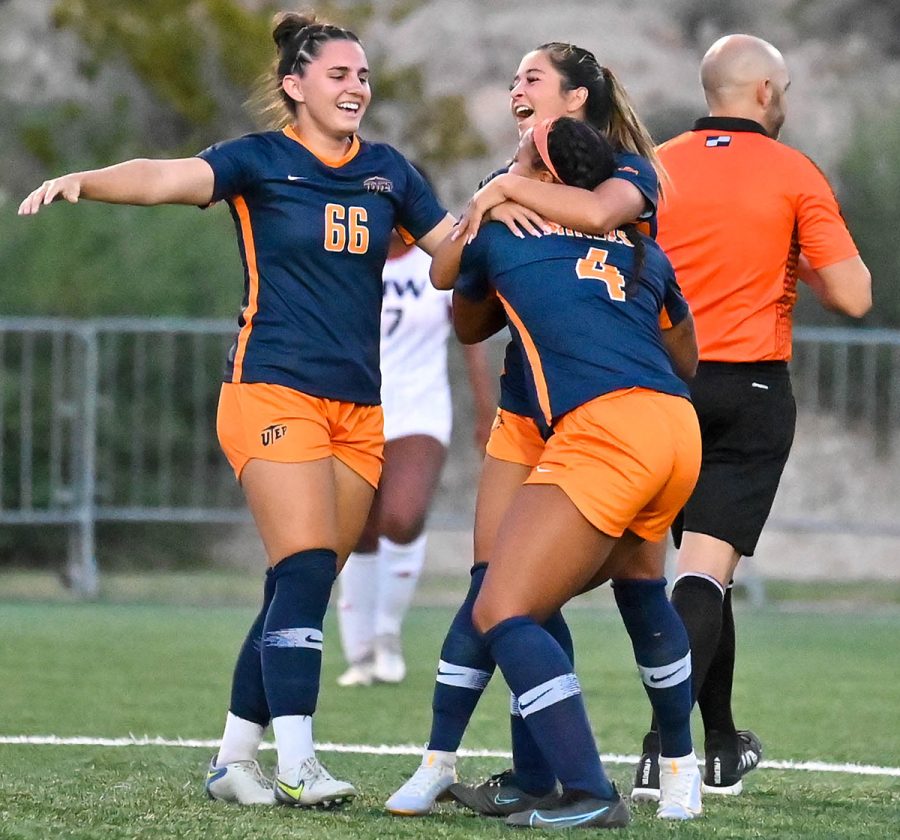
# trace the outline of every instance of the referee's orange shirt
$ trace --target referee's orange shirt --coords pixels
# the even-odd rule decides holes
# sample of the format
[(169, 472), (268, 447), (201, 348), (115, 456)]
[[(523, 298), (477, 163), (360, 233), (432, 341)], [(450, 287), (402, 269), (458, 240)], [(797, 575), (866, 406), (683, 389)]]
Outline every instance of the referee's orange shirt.
[(657, 239), (675, 267), (677, 278), (694, 316), (701, 360), (731, 362), (787, 360), (791, 357), (792, 310), (796, 300), (797, 260), (801, 251), (815, 270), (855, 256), (859, 253), (843, 220), (835, 196), (822, 172), (803, 154), (768, 137), (760, 124), (746, 119), (711, 117), (700, 119), (691, 130), (662, 145), (657, 152), (671, 180), (659, 207)]

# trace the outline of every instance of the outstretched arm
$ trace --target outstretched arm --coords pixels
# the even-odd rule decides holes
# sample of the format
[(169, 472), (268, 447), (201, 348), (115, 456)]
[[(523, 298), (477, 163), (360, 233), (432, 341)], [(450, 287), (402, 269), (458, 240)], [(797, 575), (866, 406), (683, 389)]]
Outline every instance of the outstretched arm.
[(65, 200), (73, 204), (83, 199), (119, 204), (148, 205), (168, 204), (205, 205), (211, 201), (214, 187), (213, 170), (207, 162), (197, 157), (163, 160), (135, 159), (101, 169), (71, 173), (45, 182), (26, 197), (19, 207), (18, 215), (33, 215), (54, 201)]

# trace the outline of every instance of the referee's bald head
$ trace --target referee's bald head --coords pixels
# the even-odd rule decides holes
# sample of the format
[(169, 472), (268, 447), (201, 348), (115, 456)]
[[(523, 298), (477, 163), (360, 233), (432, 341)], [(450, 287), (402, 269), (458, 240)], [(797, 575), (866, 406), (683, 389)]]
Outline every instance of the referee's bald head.
[[(701, 61), (700, 78), (711, 115), (744, 117), (761, 121), (774, 137), (784, 120), (783, 96), (790, 82), (786, 64), (780, 51), (767, 41), (748, 34), (733, 34), (722, 37), (711, 46)], [(760, 119), (760, 113), (765, 113), (765, 119)]]

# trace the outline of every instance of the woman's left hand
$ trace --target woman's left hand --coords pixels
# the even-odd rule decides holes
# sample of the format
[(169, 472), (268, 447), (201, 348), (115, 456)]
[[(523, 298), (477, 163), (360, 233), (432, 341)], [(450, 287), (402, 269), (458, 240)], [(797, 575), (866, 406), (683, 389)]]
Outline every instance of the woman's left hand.
[(539, 237), (546, 233), (550, 233), (551, 229), (544, 218), (539, 214), (515, 202), (507, 200), (490, 209), (483, 218), (487, 221), (497, 221), (503, 223), (517, 238), (524, 238), (525, 233)]

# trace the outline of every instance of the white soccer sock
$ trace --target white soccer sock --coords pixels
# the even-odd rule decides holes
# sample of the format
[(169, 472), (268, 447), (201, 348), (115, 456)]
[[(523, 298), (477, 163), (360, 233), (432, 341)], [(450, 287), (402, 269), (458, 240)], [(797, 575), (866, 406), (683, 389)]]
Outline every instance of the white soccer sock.
[(312, 732), (312, 716), (306, 715), (288, 715), (273, 718), (272, 723), (275, 739), (278, 758), (278, 773), (282, 774), (296, 767), (309, 758), (315, 755)]
[(341, 642), (345, 658), (349, 664), (356, 663), (372, 655), (375, 630), (375, 622), (378, 582), (378, 563), (379, 553), (352, 553), (338, 578), (340, 591), (338, 606), (338, 620)]
[(423, 753), (422, 764), (424, 766), (430, 767), (436, 764), (442, 764), (451, 767), (456, 767), (457, 753), (437, 750), (430, 750), (426, 748)]
[(679, 767), (683, 769), (692, 769), (698, 766), (698, 760), (695, 753), (692, 752), (685, 756), (677, 757), (665, 757), (660, 754), (659, 761), (660, 768), (664, 765), (670, 770), (674, 764), (676, 769)]
[(228, 712), (225, 727), (216, 761), (216, 766), (220, 767), (233, 762), (256, 759), (265, 728), (254, 722), (246, 720)]
[(411, 603), (425, 559), (427, 535), (423, 533), (414, 541), (405, 545), (399, 545), (383, 537), (379, 540), (377, 604), (375, 618), (375, 636), (400, 635), (402, 623)]

